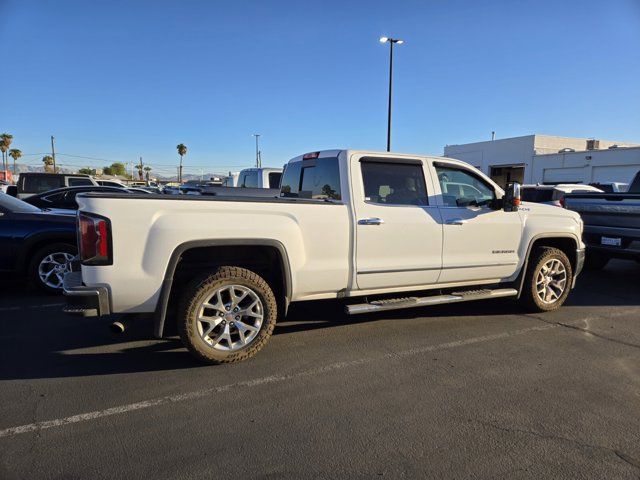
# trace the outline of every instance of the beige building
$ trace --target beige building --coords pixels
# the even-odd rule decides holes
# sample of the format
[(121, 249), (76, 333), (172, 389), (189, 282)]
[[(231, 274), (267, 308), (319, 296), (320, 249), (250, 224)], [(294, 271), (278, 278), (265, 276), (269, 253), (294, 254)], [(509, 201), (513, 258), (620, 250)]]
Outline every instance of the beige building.
[(480, 169), (500, 185), (513, 181), (524, 183), (555, 183), (566, 182), (589, 183), (597, 181), (610, 181), (629, 182), (628, 172), (640, 170), (640, 148), (639, 144), (617, 141), (552, 136), (535, 134), (525, 136), (456, 145), (447, 145), (444, 149), (444, 156), (462, 160)]

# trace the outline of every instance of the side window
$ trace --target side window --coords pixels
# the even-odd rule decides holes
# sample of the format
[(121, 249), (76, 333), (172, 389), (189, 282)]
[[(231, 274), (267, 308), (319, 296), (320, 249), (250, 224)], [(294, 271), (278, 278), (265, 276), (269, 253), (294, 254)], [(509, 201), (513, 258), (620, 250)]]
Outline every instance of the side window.
[(298, 197), (298, 193), (300, 188), (300, 178), (302, 162), (296, 162), (287, 164), (283, 173), (281, 184), (281, 196), (284, 197), (294, 198)]
[(446, 206), (460, 207), (488, 205), (494, 199), (495, 195), (494, 189), (482, 179), (471, 172), (467, 170), (453, 167), (440, 166), (436, 166), (437, 173), (440, 185), (442, 191), (443, 201)]
[(301, 161), (288, 164), (282, 177), (281, 188), (281, 196), (292, 198), (321, 199), (341, 200), (341, 191), (338, 158), (332, 157), (328, 157)]
[(48, 202), (55, 203), (57, 204), (61, 202), (66, 192), (60, 192), (62, 193), (57, 193), (50, 195), (46, 195), (42, 197), (42, 199)]
[(75, 177), (69, 177), (68, 180), (68, 185), (71, 186), (82, 186), (93, 185), (93, 184), (89, 178)]
[(269, 172), (268, 175), (269, 188), (273, 189), (281, 187), (280, 186), (280, 181), (282, 176), (282, 172)]
[(258, 171), (245, 172), (242, 182), (239, 186), (247, 188), (258, 188), (258, 181), (259, 177), (258, 175)]
[(372, 161), (362, 160), (361, 165), (365, 194), (365, 201), (391, 205), (428, 205), (428, 197), (422, 164)]
[(42, 176), (38, 175), (26, 176), (24, 183), (24, 192), (31, 193), (41, 193), (64, 186), (62, 176), (50, 175), (51, 176), (45, 175)]

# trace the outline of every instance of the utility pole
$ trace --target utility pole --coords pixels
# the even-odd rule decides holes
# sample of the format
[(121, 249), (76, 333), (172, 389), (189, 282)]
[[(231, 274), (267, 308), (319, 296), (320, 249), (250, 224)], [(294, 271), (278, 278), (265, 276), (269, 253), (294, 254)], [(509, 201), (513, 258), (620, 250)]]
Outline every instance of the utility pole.
[(141, 155), (139, 158), (139, 175), (141, 181), (143, 178), (143, 163)]
[(54, 142), (54, 137), (55, 136), (51, 135), (51, 145), (53, 164), (53, 170), (55, 174), (57, 172), (56, 163), (55, 151)]
[(256, 167), (259, 168), (261, 167), (261, 157), (259, 147), (259, 138), (262, 134), (252, 134), (255, 138), (256, 142)]

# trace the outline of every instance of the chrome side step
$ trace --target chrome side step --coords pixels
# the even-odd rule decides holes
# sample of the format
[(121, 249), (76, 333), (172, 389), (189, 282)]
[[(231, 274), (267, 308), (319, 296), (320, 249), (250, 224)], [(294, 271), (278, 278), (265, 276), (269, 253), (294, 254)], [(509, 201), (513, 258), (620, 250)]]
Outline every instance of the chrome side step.
[(408, 297), (380, 300), (378, 300), (367, 303), (348, 305), (345, 308), (346, 313), (350, 315), (398, 309), (444, 304), (503, 297), (515, 296), (519, 293), (516, 289), (508, 288), (491, 290), (487, 289), (470, 291), (456, 292), (445, 295), (441, 295), (421, 297)]

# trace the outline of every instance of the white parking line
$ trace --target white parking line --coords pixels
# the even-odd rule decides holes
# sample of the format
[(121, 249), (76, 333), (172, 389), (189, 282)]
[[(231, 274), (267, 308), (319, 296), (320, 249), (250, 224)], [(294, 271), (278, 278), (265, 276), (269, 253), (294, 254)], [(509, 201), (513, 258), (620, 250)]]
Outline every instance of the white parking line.
[(131, 412), (157, 406), (196, 399), (240, 388), (251, 388), (266, 384), (273, 384), (371, 363), (377, 361), (402, 358), (440, 350), (444, 350), (516, 336), (532, 332), (542, 331), (557, 328), (557, 325), (545, 325), (522, 329), (515, 331), (477, 337), (435, 345), (429, 345), (396, 352), (391, 352), (383, 355), (342, 362), (338, 362), (287, 375), (274, 375), (181, 394), (172, 395), (114, 407), (103, 410), (84, 413), (63, 418), (28, 424), (0, 430), (0, 437), (5, 437), (93, 420), (109, 416)]

